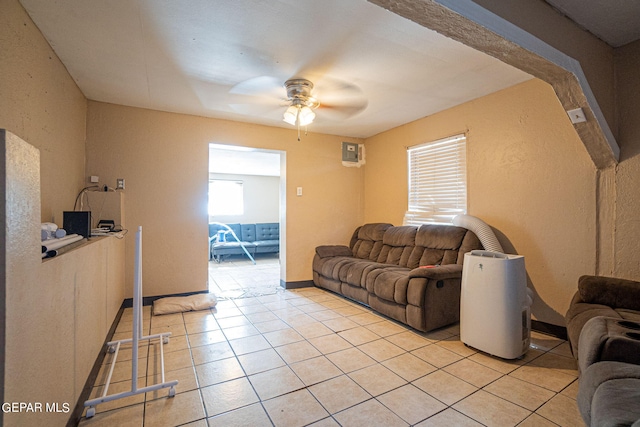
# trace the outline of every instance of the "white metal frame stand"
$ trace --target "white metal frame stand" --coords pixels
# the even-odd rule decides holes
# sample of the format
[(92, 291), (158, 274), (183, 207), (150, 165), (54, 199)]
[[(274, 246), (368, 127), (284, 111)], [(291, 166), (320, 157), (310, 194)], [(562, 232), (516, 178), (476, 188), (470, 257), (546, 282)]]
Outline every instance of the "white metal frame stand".
[[(165, 381), (163, 344), (168, 344), (171, 332), (143, 336), (142, 297), (142, 245), (142, 227), (140, 226), (136, 234), (134, 274), (133, 319), (133, 329), (132, 338), (108, 342), (107, 347), (109, 353), (114, 353), (113, 360), (105, 383), (103, 392), (100, 397), (85, 401), (84, 405), (87, 409), (86, 418), (94, 417), (96, 410), (96, 405), (107, 402), (143, 393), (155, 391), (164, 388), (169, 388), (168, 398), (176, 395), (175, 387), (179, 380)], [(161, 378), (161, 383), (141, 388), (137, 388), (138, 368), (138, 346), (140, 341), (149, 341), (154, 339), (159, 339)], [(131, 390), (111, 395), (107, 395), (113, 372), (121, 344), (132, 343), (132, 383)]]

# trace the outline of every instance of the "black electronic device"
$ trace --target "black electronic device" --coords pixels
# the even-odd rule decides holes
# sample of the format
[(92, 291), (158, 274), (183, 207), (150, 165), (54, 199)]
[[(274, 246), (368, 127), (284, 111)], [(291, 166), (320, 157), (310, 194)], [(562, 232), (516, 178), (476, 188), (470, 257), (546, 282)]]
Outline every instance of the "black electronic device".
[(91, 211), (65, 211), (63, 214), (63, 228), (67, 233), (67, 235), (72, 234), (79, 234), (86, 238), (91, 237)]
[(112, 220), (106, 220), (102, 219), (98, 221), (98, 224), (97, 228), (100, 229), (106, 229), (109, 231), (113, 231), (115, 226), (115, 222)]

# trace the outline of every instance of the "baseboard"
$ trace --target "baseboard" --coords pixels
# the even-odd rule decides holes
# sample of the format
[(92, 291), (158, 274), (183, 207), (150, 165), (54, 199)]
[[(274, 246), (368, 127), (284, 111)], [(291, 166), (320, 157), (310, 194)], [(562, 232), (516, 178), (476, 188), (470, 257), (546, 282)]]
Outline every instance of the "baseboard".
[(566, 327), (551, 324), (535, 320), (531, 320), (531, 329), (534, 331), (554, 336), (561, 339), (566, 340), (568, 339), (567, 331)]
[[(172, 294), (153, 296), (143, 297), (143, 306), (148, 306), (152, 305), (154, 301), (162, 298), (171, 297), (192, 296), (190, 295), (209, 293), (208, 289), (207, 290), (199, 291)], [(128, 298), (123, 301), (123, 308), (133, 308), (133, 298)]]
[(95, 383), (102, 365), (106, 356), (106, 344), (112, 340), (125, 308), (124, 301), (117, 313), (104, 341), (103, 345), (89, 374), (82, 391), (67, 423), (67, 427), (74, 427), (78, 425), (84, 411), (84, 402), (90, 398), (91, 391)]
[(293, 289), (306, 288), (315, 286), (313, 280), (296, 281), (286, 282), (282, 280), (280, 282), (281, 287), (288, 290)]

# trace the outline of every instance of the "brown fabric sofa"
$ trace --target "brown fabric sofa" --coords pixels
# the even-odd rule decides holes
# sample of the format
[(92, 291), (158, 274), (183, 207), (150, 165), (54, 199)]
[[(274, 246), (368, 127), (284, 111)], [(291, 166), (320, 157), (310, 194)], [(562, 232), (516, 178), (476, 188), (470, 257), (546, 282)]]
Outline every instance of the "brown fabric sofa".
[(582, 276), (578, 283), (578, 290), (574, 296), (566, 315), (567, 331), (573, 354), (577, 360), (580, 372), (580, 381), (577, 401), (581, 414), (587, 425), (594, 426), (640, 426), (640, 282), (616, 278), (596, 276)]
[(475, 233), (464, 228), (444, 225), (395, 226), (385, 223), (371, 223), (356, 228), (349, 246), (317, 246), (313, 262), (313, 279), (316, 286), (330, 290), (367, 305), (382, 314), (406, 324), (420, 331), (428, 331), (459, 321), (460, 291), (464, 253), (483, 248)]

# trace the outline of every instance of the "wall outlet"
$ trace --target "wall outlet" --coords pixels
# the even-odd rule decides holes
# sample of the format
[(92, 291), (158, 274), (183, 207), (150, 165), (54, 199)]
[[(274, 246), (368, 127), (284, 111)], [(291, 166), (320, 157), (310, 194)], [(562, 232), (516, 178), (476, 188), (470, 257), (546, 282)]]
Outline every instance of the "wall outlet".
[(572, 123), (575, 124), (586, 122), (586, 117), (584, 111), (580, 108), (576, 108), (578, 109), (568, 110), (567, 113), (569, 116)]
[(116, 189), (119, 190), (124, 190), (125, 188), (125, 179), (123, 179), (119, 178), (118, 180), (117, 178), (117, 182)]
[(99, 183), (99, 176), (90, 176), (90, 183)]

